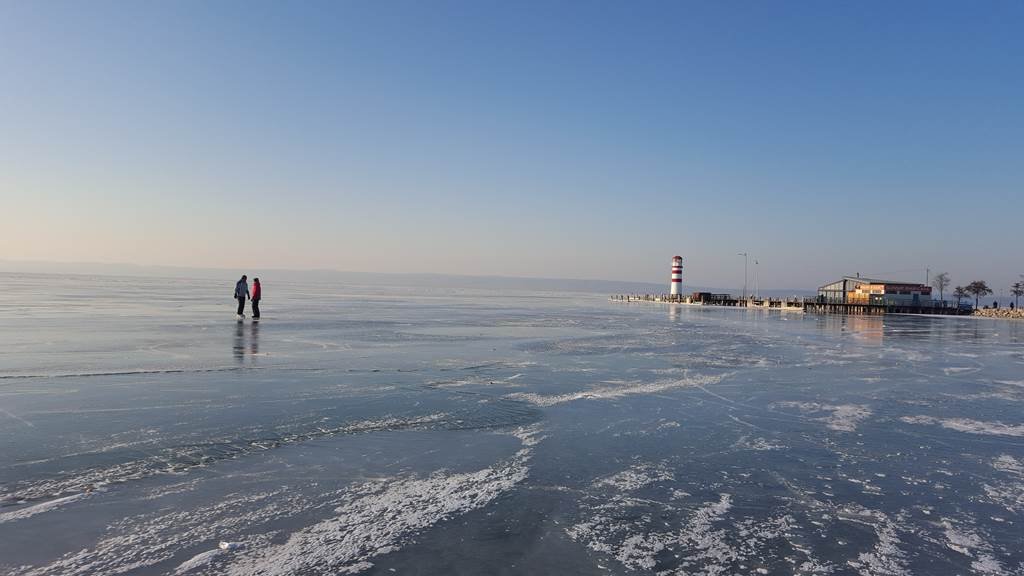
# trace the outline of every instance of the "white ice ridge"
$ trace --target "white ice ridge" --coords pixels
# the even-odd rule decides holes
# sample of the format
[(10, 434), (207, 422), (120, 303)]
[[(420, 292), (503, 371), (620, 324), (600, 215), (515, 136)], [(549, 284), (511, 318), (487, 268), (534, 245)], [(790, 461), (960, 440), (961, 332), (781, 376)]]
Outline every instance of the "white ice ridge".
[[(45, 565), (21, 567), (13, 574), (19, 576), (90, 576), (98, 574), (130, 574), (154, 565), (171, 560), (181, 551), (194, 548), (198, 543), (214, 541), (223, 534), (237, 532), (308, 509), (315, 504), (285, 488), (279, 490), (244, 495), (233, 494), (214, 504), (191, 509), (181, 509), (127, 518), (109, 526), (106, 534), (90, 546), (67, 554)], [(187, 568), (191, 560), (209, 562), (219, 559), (221, 555), (207, 555), (198, 560), (194, 557), (185, 563)], [(255, 536), (247, 539), (254, 544), (269, 542), (269, 537)]]
[[(688, 525), (678, 536), (678, 542), (689, 546), (695, 549), (695, 553), (683, 562), (677, 574), (713, 574), (725, 572), (725, 566), (736, 558), (735, 552), (725, 540), (725, 530), (714, 528), (715, 523), (721, 520), (731, 507), (732, 499), (730, 494), (721, 494), (718, 502), (710, 503), (698, 509), (693, 515)], [(703, 565), (711, 565), (702, 571), (694, 572)]]
[[(156, 475), (181, 473), (193, 468), (206, 465), (216, 460), (241, 455), (254, 450), (264, 450), (278, 446), (329, 436), (401, 429), (428, 428), (446, 421), (451, 416), (446, 413), (436, 413), (428, 415), (400, 418), (388, 415), (378, 419), (357, 421), (331, 427), (320, 427), (265, 440), (239, 440), (234, 442), (208, 446), (199, 445), (188, 447), (162, 449), (149, 457), (115, 464), (108, 467), (85, 470), (73, 476), (44, 479), (24, 486), (17, 486), (7, 493), (0, 491), (0, 502), (24, 500), (51, 499), (41, 504), (32, 514), (44, 512), (55, 506), (44, 506), (56, 502), (62, 504), (72, 501), (71, 497), (81, 497), (96, 489), (101, 489), (110, 484), (136, 480)], [(15, 513), (30, 510), (25, 508), (8, 514), (5, 520), (0, 517), (0, 522), (21, 519)]]
[(207, 568), (212, 564), (220, 557), (226, 553), (238, 550), (245, 546), (239, 542), (225, 542), (221, 541), (217, 548), (200, 553), (187, 560), (178, 566), (172, 576), (179, 576), (201, 568)]
[(409, 418), (400, 418), (389, 416), (379, 419), (358, 421), (338, 427), (319, 430), (326, 435), (341, 434), (410, 428), (438, 423), (446, 419), (451, 415), (444, 413), (436, 413), (428, 415)]
[(975, 371), (979, 371), (979, 368), (973, 367), (946, 367), (942, 369), (945, 375), (949, 376), (961, 374), (968, 372)]
[(987, 422), (962, 418), (940, 418), (923, 416), (907, 416), (900, 418), (904, 423), (927, 425), (939, 425), (945, 428), (971, 434), (1012, 436), (1017, 437), (1024, 437), (1024, 425), (1013, 425), (1000, 422)]
[(507, 396), (510, 398), (525, 401), (538, 406), (546, 407), (568, 402), (585, 399), (613, 399), (629, 395), (644, 394), (652, 394), (678, 388), (697, 388), (717, 384), (730, 374), (721, 375), (703, 375), (645, 383), (632, 382), (619, 385), (606, 386), (559, 395), (544, 395), (533, 393), (514, 393)]
[(867, 406), (859, 404), (849, 404), (835, 405), (810, 402), (796, 402), (791, 401), (774, 403), (773, 406), (786, 407), (794, 407), (805, 413), (826, 412), (832, 413), (828, 416), (813, 419), (825, 423), (828, 428), (839, 431), (854, 432), (858, 424), (869, 417), (873, 413)]
[(174, 572), (172, 576), (178, 576), (200, 568), (206, 568), (219, 556), (225, 553), (225, 550), (218, 548), (197, 554), (179, 565)]
[(530, 448), (523, 448), (510, 459), (476, 472), (450, 474), (439, 471), (425, 478), (407, 478), (366, 483), (349, 489), (342, 504), (335, 509), (336, 516), (322, 521), (292, 534), (284, 544), (270, 546), (244, 557), (229, 567), (228, 573), (242, 575), (285, 575), (308, 572), (315, 573), (353, 574), (372, 567), (371, 559), (398, 549), (420, 531), (446, 519), (483, 507), (527, 477)]
[[(129, 517), (108, 526), (106, 533), (92, 544), (44, 565), (18, 567), (12, 576), (90, 576), (96, 574), (129, 574), (173, 559), (203, 543), (226, 542), (220, 553), (194, 555), (178, 566), (178, 573), (207, 573), (214, 568), (217, 573), (270, 574), (290, 573), (288, 566), (311, 566), (314, 573), (324, 572), (323, 566), (331, 566), (331, 573), (349, 573), (370, 567), (369, 560), (409, 542), (423, 528), (486, 504), (527, 477), (532, 442), (539, 441), (540, 428), (535, 425), (510, 431), (523, 442), (523, 447), (510, 458), (477, 472), (454, 474), (439, 471), (425, 478), (397, 477), (311, 496), (287, 486), (267, 492), (230, 494), (217, 502), (189, 508), (162, 509), (157, 512)], [(298, 517), (311, 511), (337, 509), (337, 516), (296, 532), (285, 544), (275, 544), (278, 531), (256, 533), (284, 519)], [(332, 532), (331, 526), (349, 533)]]
[(28, 518), (44, 512), (48, 512), (69, 503), (77, 501), (89, 497), (92, 493), (80, 493), (69, 496), (58, 498), (24, 507), (8, 512), (0, 513), (0, 524), (7, 522)]

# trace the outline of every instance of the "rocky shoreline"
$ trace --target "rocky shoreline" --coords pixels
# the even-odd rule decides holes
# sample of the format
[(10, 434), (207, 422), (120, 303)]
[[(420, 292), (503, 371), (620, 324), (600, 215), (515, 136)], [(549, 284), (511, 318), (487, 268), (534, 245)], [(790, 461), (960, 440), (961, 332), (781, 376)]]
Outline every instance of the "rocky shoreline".
[(991, 308), (987, 309), (974, 310), (973, 315), (975, 316), (1012, 319), (1024, 319), (1024, 309), (1019, 308), (1012, 310), (1008, 308), (1002, 308), (994, 309)]

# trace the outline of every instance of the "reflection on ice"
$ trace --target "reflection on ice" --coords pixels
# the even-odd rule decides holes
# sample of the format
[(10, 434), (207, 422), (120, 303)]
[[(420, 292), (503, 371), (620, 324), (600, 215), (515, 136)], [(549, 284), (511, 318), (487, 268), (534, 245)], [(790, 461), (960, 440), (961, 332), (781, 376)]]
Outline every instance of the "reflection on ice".
[(234, 337), (233, 351), (234, 357), (237, 362), (241, 363), (243, 360), (245, 352), (244, 331), (244, 322), (241, 320), (237, 320)]
[(250, 325), (250, 354), (256, 357), (259, 353), (259, 332), (260, 322), (252, 322)]

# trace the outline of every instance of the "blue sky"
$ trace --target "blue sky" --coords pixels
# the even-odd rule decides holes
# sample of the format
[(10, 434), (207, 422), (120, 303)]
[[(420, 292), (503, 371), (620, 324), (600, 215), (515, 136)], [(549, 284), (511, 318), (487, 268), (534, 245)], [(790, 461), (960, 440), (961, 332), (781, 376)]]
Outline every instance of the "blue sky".
[(1024, 272), (1020, 219), (1024, 208), (1024, 3), (968, 3), (488, 2), (163, 2), (6, 2), (0, 22), (0, 198), (8, 209), (0, 213), (0, 258), (243, 268), (311, 268), (647, 280), (667, 279), (671, 254), (685, 255), (687, 284), (740, 286), (743, 250), (758, 258), (761, 287), (811, 287), (845, 272), (923, 278), (925, 268), (950, 271), (955, 283), (981, 278), (1002, 287)]

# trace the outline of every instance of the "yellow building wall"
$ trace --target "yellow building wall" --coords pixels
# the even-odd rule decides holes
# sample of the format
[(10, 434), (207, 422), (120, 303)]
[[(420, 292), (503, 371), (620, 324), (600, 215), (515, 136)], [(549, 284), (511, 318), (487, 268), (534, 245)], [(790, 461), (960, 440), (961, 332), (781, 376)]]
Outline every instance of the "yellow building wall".
[(847, 302), (852, 303), (864, 304), (869, 303), (872, 295), (880, 296), (884, 294), (884, 285), (880, 284), (861, 284), (847, 293)]

